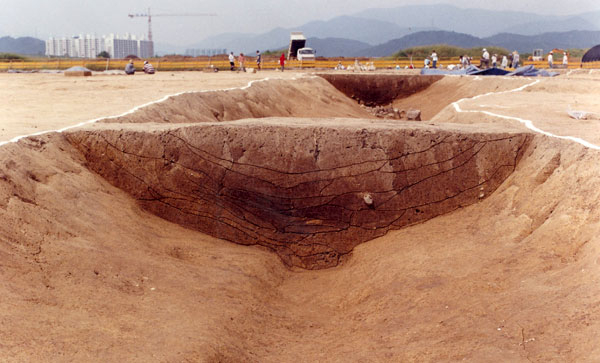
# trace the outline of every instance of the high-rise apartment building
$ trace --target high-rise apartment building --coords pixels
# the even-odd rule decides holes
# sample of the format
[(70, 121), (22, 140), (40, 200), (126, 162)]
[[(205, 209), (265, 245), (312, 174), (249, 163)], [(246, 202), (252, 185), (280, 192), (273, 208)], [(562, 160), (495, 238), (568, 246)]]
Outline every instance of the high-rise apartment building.
[(138, 40), (134, 35), (126, 34), (123, 36), (112, 34), (100, 38), (95, 35), (87, 35), (57, 38), (50, 37), (46, 42), (46, 56), (52, 56), (86, 58), (94, 58), (103, 51), (107, 52), (111, 58), (124, 58), (130, 55), (134, 55), (141, 58), (148, 58), (154, 56), (153, 42), (142, 38)]

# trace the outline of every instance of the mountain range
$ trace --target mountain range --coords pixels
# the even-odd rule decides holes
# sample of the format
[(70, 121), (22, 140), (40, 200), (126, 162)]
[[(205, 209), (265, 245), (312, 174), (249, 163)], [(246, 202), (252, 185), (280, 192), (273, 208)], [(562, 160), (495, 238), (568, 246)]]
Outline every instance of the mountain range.
[(369, 19), (376, 19), (409, 27), (420, 26), (428, 26), (443, 30), (471, 34), (478, 37), (487, 37), (499, 33), (511, 33), (525, 35), (532, 35), (550, 32), (561, 32), (573, 30), (600, 30), (600, 11), (567, 16), (549, 16), (523, 12), (486, 10), (482, 9), (466, 9), (447, 4), (439, 4), (435, 5), (414, 5), (392, 8), (384, 8), (370, 9), (354, 14), (354, 16)]
[(199, 42), (186, 47), (196, 49), (226, 48), (236, 52), (249, 52), (257, 50), (270, 50), (279, 49), (282, 44), (287, 46), (291, 31), (302, 31), (307, 38), (332, 38), (353, 40), (373, 45), (401, 37), (415, 31), (428, 30), (433, 28), (421, 27), (402, 27), (397, 24), (384, 21), (348, 16), (341, 16), (325, 21), (313, 21), (296, 28), (276, 28), (261, 34), (227, 33), (221, 34), (207, 38)]
[[(226, 49), (235, 53), (253, 54), (257, 50), (265, 51), (287, 48), (290, 31), (303, 31), (308, 39), (307, 45), (317, 50), (317, 56), (388, 56), (401, 49), (420, 45), (445, 44), (469, 48), (479, 46), (499, 46), (524, 52), (530, 52), (535, 48), (549, 49), (556, 48), (587, 48), (600, 43), (600, 11), (567, 16), (550, 16), (521, 12), (466, 9), (446, 4), (433, 5), (415, 5), (384, 9), (380, 8), (361, 11), (350, 15), (340, 16), (327, 20), (312, 21), (293, 28), (276, 28), (262, 34), (236, 33), (226, 33), (212, 36), (189, 46), (177, 46), (161, 43), (154, 44), (157, 54), (184, 54), (186, 49)], [(12, 52), (24, 54), (44, 54), (43, 42), (33, 38), (20, 38), (0, 37), (0, 52)]]
[[(549, 16), (523, 12), (497, 11), (477, 9), (465, 9), (445, 4), (436, 5), (415, 5), (392, 8), (369, 9), (347, 16), (340, 16), (324, 21), (312, 21), (300, 26), (289, 28), (277, 28), (263, 34), (251, 34), (231, 33), (214, 36), (192, 45), (187, 48), (226, 48), (235, 52), (252, 52), (256, 50), (272, 50), (286, 47), (290, 31), (303, 31), (307, 38), (317, 38), (321, 39), (332, 38), (353, 40), (362, 42), (375, 46), (423, 31), (440, 30), (471, 35), (481, 39), (498, 34), (512, 34), (529, 36), (552, 32), (587, 31), (600, 31), (600, 11), (568, 16)], [(161, 46), (157, 45), (156, 49), (162, 50)]]
[(468, 34), (444, 31), (427, 31), (414, 33), (376, 46), (360, 49), (356, 49), (347, 56), (358, 57), (379, 57), (388, 56), (400, 50), (418, 46), (444, 44), (465, 48), (498, 46), (510, 50), (516, 50), (522, 53), (531, 53), (533, 49), (538, 49), (550, 50), (556, 48), (564, 49), (577, 48), (585, 49), (600, 43), (600, 31), (584, 31), (552, 32), (535, 35), (526, 35), (503, 33), (484, 38), (479, 38)]
[(28, 55), (44, 55), (45, 51), (45, 42), (36, 38), (28, 37), (15, 38), (4, 36), (6, 37), (0, 37), (0, 53), (14, 53)]

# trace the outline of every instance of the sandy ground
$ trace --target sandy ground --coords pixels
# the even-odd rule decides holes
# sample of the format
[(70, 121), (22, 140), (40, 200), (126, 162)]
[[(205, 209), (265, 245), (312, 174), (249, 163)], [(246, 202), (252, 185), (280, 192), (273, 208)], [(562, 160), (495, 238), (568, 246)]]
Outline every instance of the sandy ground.
[[(288, 79), (309, 76), (311, 72), (288, 71), (284, 72), (266, 71), (254, 74), (222, 71), (218, 73), (186, 72), (166, 72), (153, 75), (140, 74), (132, 76), (96, 74), (92, 77), (66, 77), (61, 74), (14, 74), (0, 73), (0, 84), (4, 85), (0, 91), (0, 142), (9, 140), (13, 137), (66, 127), (97, 118), (119, 115), (136, 107), (180, 92), (214, 90), (245, 87), (252, 81), (266, 79)], [(426, 91), (408, 98), (394, 102), (394, 106), (401, 109), (416, 108), (422, 110), (422, 119), (446, 122), (469, 122), (466, 115), (457, 118), (453, 107), (446, 107), (452, 102), (482, 94), (503, 92), (538, 81), (535, 85), (517, 93), (495, 94), (472, 101), (467, 100), (460, 104), (464, 109), (490, 112), (532, 120), (543, 129), (556, 134), (592, 138), (591, 142), (600, 143), (596, 136), (599, 120), (582, 120), (575, 122), (568, 116), (567, 109), (600, 113), (600, 105), (597, 101), (599, 72), (593, 71), (576, 70), (558, 78), (534, 79), (517, 78), (447, 77)], [(477, 115), (476, 119), (470, 122), (480, 122), (481, 115)]]
[[(600, 208), (600, 177), (597, 151), (566, 140), (537, 135), (514, 172), (491, 196), (476, 204), (389, 234), (356, 247), (350, 258), (338, 268), (316, 271), (286, 269), (276, 255), (259, 247), (248, 247), (222, 241), (168, 222), (142, 210), (132, 198), (89, 170), (80, 154), (58, 133), (0, 147), (0, 322), (0, 360), (15, 362), (41, 361), (284, 362), (512, 361), (600, 361)], [(124, 112), (137, 105), (183, 90), (242, 86), (259, 75), (185, 73), (133, 78), (110, 76), (75, 80), (56, 75), (2, 75), (2, 140), (28, 132), (67, 126), (82, 120)], [(541, 81), (521, 91), (487, 96), (460, 102), (462, 111), (484, 111), (531, 120), (539, 128), (600, 143), (599, 120), (577, 121), (564, 116), (565, 107), (600, 113), (600, 106), (593, 96), (599, 92), (600, 74), (577, 73)], [(479, 94), (511, 90), (536, 80), (469, 79), (443, 80), (409, 101), (431, 114), (433, 126), (450, 121), (465, 129), (487, 121), (500, 128), (527, 130), (520, 122), (472, 112), (458, 113), (450, 103)], [(87, 107), (72, 104), (84, 94)]]
[[(458, 105), (462, 110), (481, 111), (486, 111), (494, 114), (532, 121), (534, 126), (542, 130), (556, 135), (577, 137), (600, 146), (600, 103), (597, 96), (600, 92), (600, 86), (598, 82), (600, 74), (592, 75), (588, 73), (586, 78), (577, 75), (560, 77), (548, 79), (527, 79), (516, 81), (508, 80), (505, 85), (496, 84), (493, 90), (489, 88), (495, 83), (504, 81), (489, 82), (485, 79), (480, 80), (482, 87), (478, 89), (493, 93), (473, 100), (466, 100)], [(475, 123), (481, 122), (482, 113), (466, 114), (457, 114), (455, 108), (448, 106), (431, 119), (435, 121)], [(587, 120), (575, 120), (568, 115), (569, 110), (583, 111), (593, 113), (594, 117)], [(508, 126), (514, 125), (516, 121), (497, 118), (489, 115), (485, 115), (487, 122), (503, 122)], [(519, 85), (531, 85), (519, 92), (502, 92), (519, 87)], [(458, 101), (454, 97), (451, 102)], [(470, 93), (467, 97), (474, 97)], [(460, 98), (464, 93), (459, 93)]]
[(249, 82), (267, 78), (280, 79), (290, 79), (307, 73), (264, 71), (259, 73), (229, 72), (224, 71), (217, 73), (187, 72), (159, 72), (154, 75), (138, 74), (132, 76), (118, 75), (103, 75), (95, 73), (92, 77), (66, 77), (62, 74), (16, 74), (0, 73), (0, 134), (0, 141), (6, 141), (16, 136), (48, 130), (58, 129), (96, 118), (119, 115), (137, 106), (160, 99), (166, 96), (182, 92), (237, 88), (246, 86)]

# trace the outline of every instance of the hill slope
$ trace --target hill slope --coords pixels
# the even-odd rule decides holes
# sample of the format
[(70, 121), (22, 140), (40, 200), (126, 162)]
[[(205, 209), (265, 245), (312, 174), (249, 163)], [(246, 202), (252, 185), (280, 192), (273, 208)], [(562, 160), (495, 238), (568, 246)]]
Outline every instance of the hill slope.
[(484, 39), (491, 44), (511, 49), (516, 49), (522, 52), (530, 52), (534, 49), (539, 48), (546, 50), (557, 48), (567, 49), (572, 48), (589, 48), (600, 43), (600, 31), (569, 31), (571, 32), (553, 33), (546, 33), (538, 35), (526, 36), (515, 34), (500, 34)]
[(34, 38), (30, 37), (26, 37), (14, 38), (6, 36), (0, 38), (0, 52), (10, 53), (14, 53), (28, 55), (43, 55), (45, 52), (45, 42), (41, 40)]
[(240, 52), (248, 52), (258, 50), (268, 50), (279, 49), (283, 46), (287, 47), (290, 31), (302, 31), (307, 38), (332, 38), (352, 40), (367, 43), (367, 47), (371, 45), (375, 45), (392, 39), (399, 38), (405, 35), (418, 30), (431, 30), (427, 27), (409, 28), (393, 23), (379, 20), (348, 16), (340, 16), (324, 21), (312, 21), (302, 25), (288, 28), (279, 27), (267, 32), (259, 34), (225, 33), (210, 37), (192, 45), (187, 48), (225, 48), (236, 53)]
[(371, 48), (360, 50), (353, 55), (358, 56), (379, 57), (388, 56), (402, 49), (418, 46), (437, 44), (444, 44), (456, 46), (464, 48), (471, 48), (485, 44), (485, 40), (466, 34), (443, 31), (427, 31), (410, 34), (399, 39), (395, 39)]
[(532, 36), (504, 33), (485, 38), (480, 38), (461, 33), (442, 31), (428, 31), (415, 33), (375, 46), (357, 51), (353, 56), (376, 57), (388, 56), (400, 50), (412, 47), (428, 45), (445, 44), (465, 48), (496, 46), (518, 51), (522, 53), (530, 52), (534, 49), (540, 48), (546, 50), (557, 48), (567, 49), (574, 48), (589, 48), (600, 43), (600, 31), (578, 31), (546, 33)]
[(319, 38), (309, 38), (306, 45), (316, 50), (317, 56), (328, 57), (350, 57), (362, 50), (370, 47), (369, 43), (366, 43), (354, 40), (341, 38), (327, 38), (323, 39)]
[[(550, 16), (514, 11), (498, 11), (479, 9), (467, 9), (447, 4), (414, 5), (391, 8), (375, 8), (362, 11), (349, 16), (340, 16), (325, 20), (312, 21), (299, 26), (284, 28), (280, 27), (261, 34), (228, 33), (210, 37), (188, 48), (225, 48), (235, 52), (253, 52), (257, 49), (264, 50), (278, 49), (287, 46), (290, 31), (303, 31), (307, 38), (331, 38), (353, 40), (370, 44), (374, 46), (381, 46), (380, 50), (374, 48), (367, 53), (356, 52), (351, 55), (362, 56), (371, 54), (388, 55), (398, 51), (397, 40), (407, 35), (411, 35), (426, 31), (443, 31), (466, 34), (481, 38), (489, 37), (501, 33), (519, 34), (528, 36), (550, 32), (589, 31), (600, 31), (600, 11), (568, 16)], [(406, 47), (440, 43), (446, 43), (468, 48), (476, 45), (485, 44), (488, 40), (473, 42), (465, 38), (428, 40), (426, 35), (420, 34), (406, 40)], [(523, 44), (521, 49), (529, 51), (537, 46), (529, 44)], [(389, 52), (386, 47), (394, 48)], [(382, 45), (392, 41), (396, 43)]]
[(600, 30), (600, 12), (585, 13), (573, 16), (549, 16), (523, 12), (460, 8), (450, 4), (438, 4), (434, 5), (414, 5), (382, 9), (370, 9), (356, 13), (354, 16), (390, 22), (410, 27), (421, 26), (428, 26), (451, 31), (471, 34), (481, 37), (486, 37), (498, 33), (507, 32), (528, 35), (539, 34), (547, 32), (561, 32), (575, 30)]

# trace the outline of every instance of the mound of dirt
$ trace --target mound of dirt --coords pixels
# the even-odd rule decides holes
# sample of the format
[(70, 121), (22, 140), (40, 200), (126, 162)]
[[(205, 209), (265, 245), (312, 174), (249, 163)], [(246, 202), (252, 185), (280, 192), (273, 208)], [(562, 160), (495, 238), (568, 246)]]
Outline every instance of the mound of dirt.
[(294, 82), (275, 80), (254, 82), (250, 88), (223, 91), (201, 92), (186, 93), (157, 104), (151, 105), (126, 116), (115, 118), (106, 119), (102, 122), (119, 123), (181, 123), (229, 121), (250, 118), (281, 117), (339, 117), (372, 118), (371, 114), (362, 109), (320, 77), (300, 78)]

